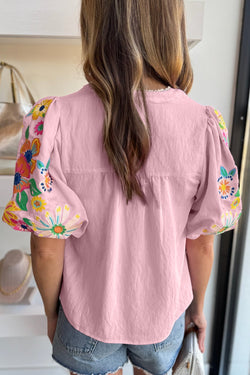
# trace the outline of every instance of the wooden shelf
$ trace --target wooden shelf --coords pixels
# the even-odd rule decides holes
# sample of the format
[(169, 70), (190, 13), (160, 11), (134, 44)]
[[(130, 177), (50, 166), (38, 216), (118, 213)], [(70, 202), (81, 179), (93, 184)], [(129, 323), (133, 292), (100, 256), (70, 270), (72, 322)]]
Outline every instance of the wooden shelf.
[(16, 374), (23, 370), (23, 374), (32, 373), (27, 371), (33, 369), (33, 375), (35, 370), (44, 369), (44, 374), (51, 374), (51, 370), (57, 368), (61, 370), (58, 374), (65, 374), (69, 375), (69, 371), (63, 371), (59, 365), (52, 359), (51, 355), (52, 351), (52, 347), (48, 337), (20, 337), (16, 338), (12, 338), (0, 339), (0, 357), (1, 361), (0, 368), (0, 374), (12, 374), (12, 372)]
[(23, 0), (25, 1), (14, 0), (7, 2), (4, 0), (0, 0), (0, 6), (1, 10), (0, 17), (0, 35), (11, 36), (15, 35), (22, 36), (38, 36), (51, 37), (55, 36), (64, 38), (79, 37), (80, 33), (79, 24), (80, 4), (80, 0), (55, 0), (45, 3), (40, 0), (33, 1), (31, 0)]
[(15, 337), (42, 336), (46, 335), (47, 329), (47, 320), (45, 315), (44, 308), (41, 297), (40, 293), (35, 285), (35, 281), (33, 276), (32, 276), (28, 289), (22, 301), (16, 304), (0, 304), (0, 338)]
[[(80, 0), (55, 0), (52, 2), (47, 2), (45, 7), (41, 0), (34, 1), (30, 0), (21, 1), (15, 0), (8, 2), (4, 0), (0, 0), (0, 6), (1, 10), (0, 17), (0, 42), (4, 42), (3, 37), (10, 39), (13, 38), (24, 38), (21, 42), (29, 43), (28, 39), (39, 38), (37, 41), (40, 43), (81, 43), (80, 38), (80, 24), (79, 20), (80, 8)], [(202, 38), (205, 1), (191, 1), (185, 0), (185, 4), (186, 24), (187, 36), (190, 49), (194, 47)]]

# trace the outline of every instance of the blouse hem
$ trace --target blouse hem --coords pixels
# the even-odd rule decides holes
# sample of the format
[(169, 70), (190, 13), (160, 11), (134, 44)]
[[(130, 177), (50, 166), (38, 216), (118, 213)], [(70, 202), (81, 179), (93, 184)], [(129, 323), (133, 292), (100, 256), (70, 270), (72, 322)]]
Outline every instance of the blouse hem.
[[(167, 338), (171, 332), (173, 326), (171, 327), (169, 331), (159, 338), (156, 338), (148, 339), (147, 342), (140, 342), (140, 340), (135, 341), (125, 337), (121, 338), (102, 337), (82, 328), (83, 327), (79, 324), (75, 323), (72, 319), (68, 317), (67, 312), (64, 308), (64, 303), (60, 296), (60, 300), (66, 317), (72, 326), (79, 331), (84, 334), (93, 338), (94, 339), (107, 343), (117, 343), (121, 344), (138, 345), (148, 345), (160, 342)], [(181, 315), (188, 307), (192, 301), (193, 299), (193, 294), (191, 294), (191, 298), (187, 299), (188, 303), (184, 302), (180, 305), (181, 307), (179, 308), (173, 323), (173, 325), (176, 321)]]

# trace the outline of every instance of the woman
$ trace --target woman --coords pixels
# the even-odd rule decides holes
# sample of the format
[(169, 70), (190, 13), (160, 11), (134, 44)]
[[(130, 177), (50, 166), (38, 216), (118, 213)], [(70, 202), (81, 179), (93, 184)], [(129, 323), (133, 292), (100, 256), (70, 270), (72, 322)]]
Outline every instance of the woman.
[(146, 373), (157, 375), (170, 374), (181, 347), (185, 331), (190, 321), (196, 325), (200, 350), (204, 352), (206, 321), (203, 311), (205, 294), (213, 262), (213, 236), (235, 228), (242, 210), (238, 182), (238, 171), (228, 146), (227, 130), (221, 113), (212, 107), (199, 104), (187, 97), (193, 81), (185, 30), (184, 4), (182, 0), (108, 0), (104, 1), (82, 0), (80, 18), (83, 56), (83, 70), (89, 83), (76, 92), (63, 96), (49, 96), (38, 100), (24, 119), (24, 125), (17, 156), (13, 195), (3, 214), (3, 220), (16, 230), (30, 231), (33, 272), (42, 297), (48, 322), (48, 335), (53, 346), (52, 357), (73, 374), (120, 374), (125, 363), (130, 360), (134, 367), (134, 375)]

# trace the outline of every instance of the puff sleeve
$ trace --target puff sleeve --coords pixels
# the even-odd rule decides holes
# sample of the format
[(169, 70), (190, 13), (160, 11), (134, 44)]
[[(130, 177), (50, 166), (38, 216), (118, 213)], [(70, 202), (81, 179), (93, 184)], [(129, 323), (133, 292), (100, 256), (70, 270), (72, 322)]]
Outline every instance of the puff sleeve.
[(229, 148), (228, 135), (228, 131), (221, 113), (217, 110), (210, 106), (206, 106), (207, 124), (205, 138), (204, 155), (203, 168), (201, 174), (201, 179), (195, 199), (189, 214), (186, 229), (186, 238), (195, 239), (202, 235), (217, 235), (236, 228), (239, 219), (241, 215), (242, 207), (238, 177), (238, 170)]
[(88, 218), (85, 208), (77, 194), (68, 186), (61, 166), (60, 107), (59, 97), (53, 97), (49, 96), (38, 100), (27, 114), (23, 118), (23, 124), (22, 133), (18, 148), (16, 162), (12, 196), (10, 200), (7, 204), (1, 219), (15, 230), (32, 232), (41, 237), (65, 239), (72, 235), (77, 238), (81, 237), (84, 233), (88, 224)]

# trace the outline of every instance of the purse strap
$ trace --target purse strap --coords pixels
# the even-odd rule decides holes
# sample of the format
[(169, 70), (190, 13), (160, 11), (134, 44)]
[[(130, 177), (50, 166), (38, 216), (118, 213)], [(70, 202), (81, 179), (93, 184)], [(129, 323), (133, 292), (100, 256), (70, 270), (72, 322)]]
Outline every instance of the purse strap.
[(16, 83), (15, 85), (16, 80), (18, 83), (18, 87), (20, 92), (24, 93), (22, 86), (19, 80), (21, 80), (26, 90), (26, 95), (27, 93), (31, 104), (35, 104), (35, 100), (23, 78), (23, 77), (19, 70), (15, 67), (14, 66), (3, 61), (0, 61), (0, 84), (1, 82), (1, 74), (4, 67), (10, 69), (11, 84), (12, 98), (14, 103), (18, 102), (17, 101), (16, 88)]
[(11, 88), (12, 96), (13, 103), (16, 103), (17, 101), (16, 95), (16, 91), (14, 79), (14, 74), (12, 66), (10, 69)]

